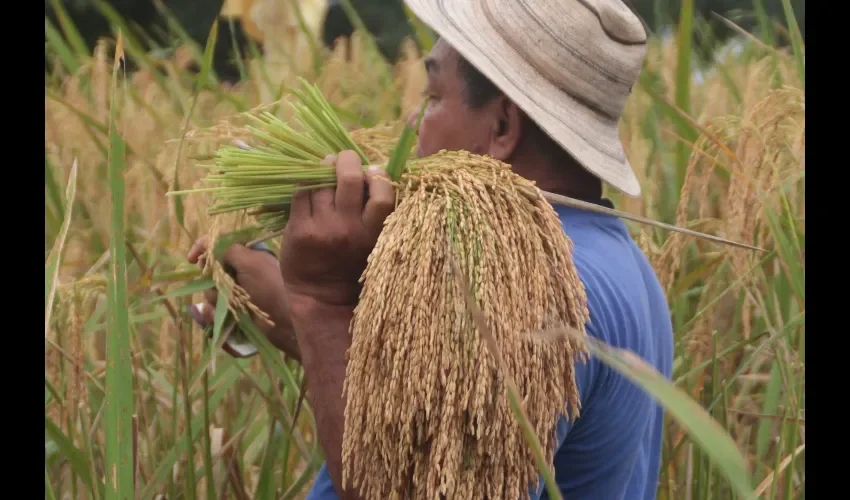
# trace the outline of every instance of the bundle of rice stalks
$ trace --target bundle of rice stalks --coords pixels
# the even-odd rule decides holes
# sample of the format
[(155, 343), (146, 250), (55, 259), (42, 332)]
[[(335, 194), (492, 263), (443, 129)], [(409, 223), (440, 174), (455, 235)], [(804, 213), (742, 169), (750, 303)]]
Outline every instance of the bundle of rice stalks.
[(246, 126), (252, 135), (264, 144), (253, 147), (243, 143), (220, 148), (216, 154), (215, 172), (207, 176), (206, 181), (219, 185), (194, 191), (212, 191), (215, 203), (208, 213), (214, 215), (253, 208), (261, 229), (273, 232), (281, 230), (286, 225), (286, 209), (298, 185), (309, 189), (335, 185), (335, 167), (321, 164), (325, 157), (348, 149), (356, 151), (365, 164), (368, 158), (345, 130), (329, 104), (320, 95), (318, 89), (302, 80), (304, 91), (293, 90), (299, 101), (292, 104), (295, 109), (296, 119), (305, 131), (299, 131), (285, 123), (269, 112), (264, 112), (257, 116), (245, 115), (257, 124)]

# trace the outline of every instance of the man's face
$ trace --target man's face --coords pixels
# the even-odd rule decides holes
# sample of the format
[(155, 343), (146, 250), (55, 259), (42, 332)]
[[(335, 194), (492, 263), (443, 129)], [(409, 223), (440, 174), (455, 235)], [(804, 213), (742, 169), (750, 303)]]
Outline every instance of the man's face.
[[(433, 154), (445, 149), (450, 151), (463, 150), (478, 154), (485, 154), (489, 152), (493, 128), (493, 120), (489, 119), (487, 105), (480, 110), (470, 109), (464, 101), (465, 83), (458, 70), (459, 55), (449, 44), (440, 39), (434, 46), (425, 63), (428, 76), (427, 84), (424, 93), (429, 99), (421, 120), (418, 136), (419, 140), (418, 155), (425, 156)], [(415, 126), (418, 113), (418, 108), (409, 118), (410, 125)]]

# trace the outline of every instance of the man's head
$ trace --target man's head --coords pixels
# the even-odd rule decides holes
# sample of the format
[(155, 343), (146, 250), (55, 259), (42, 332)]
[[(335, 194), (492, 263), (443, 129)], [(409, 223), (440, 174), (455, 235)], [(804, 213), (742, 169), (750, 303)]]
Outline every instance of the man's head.
[[(556, 2), (501, 0), (403, 0), (413, 13), (443, 39), (432, 52), (427, 93), (435, 99), (427, 108), (421, 131), (421, 153), (432, 153), (441, 149), (463, 149), (490, 155), (511, 164), (516, 172), (540, 182), (541, 165), (548, 164), (550, 173), (579, 165), (569, 183), (562, 181), (561, 186), (577, 184), (574, 178), (587, 172), (631, 196), (640, 196), (640, 183), (626, 157), (619, 131), (619, 122), (627, 100), (640, 72), (646, 51), (647, 31), (637, 15), (621, 0), (560, 0)], [(471, 73), (460, 56), (476, 68)], [(500, 91), (492, 94), (488, 79)], [(478, 71), (487, 78), (477, 78)]]
[[(478, 154), (485, 154), (512, 165), (520, 174), (529, 177), (561, 178), (558, 184), (572, 184), (572, 188), (580, 187), (601, 191), (601, 183), (597, 178), (579, 166), (573, 158), (550, 137), (495, 85), (443, 39), (439, 39), (426, 59), (427, 83), (423, 93), (429, 100), (422, 117), (419, 129), (419, 155), (429, 155), (442, 150), (465, 150)], [(414, 126), (418, 110), (409, 117), (410, 124)]]

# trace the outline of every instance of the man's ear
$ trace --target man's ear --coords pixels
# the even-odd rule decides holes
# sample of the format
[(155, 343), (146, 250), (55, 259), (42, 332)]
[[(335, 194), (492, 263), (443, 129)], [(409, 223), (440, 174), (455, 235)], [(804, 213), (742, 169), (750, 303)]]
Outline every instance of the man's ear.
[(493, 121), (492, 125), (490, 145), (488, 155), (500, 161), (508, 163), (513, 156), (519, 146), (523, 131), (522, 112), (517, 105), (505, 96), (498, 96), (490, 106), (493, 106), (491, 116)]

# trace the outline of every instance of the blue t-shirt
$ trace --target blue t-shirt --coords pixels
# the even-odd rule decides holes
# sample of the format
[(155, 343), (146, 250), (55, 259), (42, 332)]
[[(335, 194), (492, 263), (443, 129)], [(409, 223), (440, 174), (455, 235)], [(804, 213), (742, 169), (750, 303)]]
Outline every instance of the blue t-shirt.
[[(591, 356), (586, 363), (576, 364), (576, 376), (582, 407), (579, 418), (573, 423), (563, 418), (557, 428), (560, 445), (554, 457), (556, 480), (564, 497), (570, 500), (654, 500), (656, 496), (662, 447), (663, 409), (636, 385)], [(587, 326), (588, 334), (612, 346), (632, 351), (669, 379), (671, 375), (673, 350), (672, 326), (665, 295), (650, 264), (628, 233), (626, 226), (619, 218), (566, 207), (556, 206), (565, 231), (574, 243), (574, 261), (587, 292), (590, 320)], [(334, 500), (338, 498), (325, 464), (323, 465), (306, 500)], [(541, 478), (539, 488), (531, 494), (533, 499), (549, 499)]]

